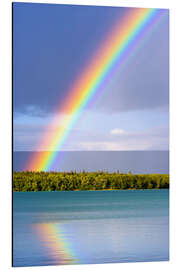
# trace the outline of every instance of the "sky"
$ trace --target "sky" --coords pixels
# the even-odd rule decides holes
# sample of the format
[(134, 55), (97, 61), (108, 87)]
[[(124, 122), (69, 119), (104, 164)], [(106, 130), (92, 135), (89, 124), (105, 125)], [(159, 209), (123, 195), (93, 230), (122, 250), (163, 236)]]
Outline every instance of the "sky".
[[(73, 82), (85, 68), (87, 61), (102, 42), (112, 28), (117, 19), (121, 19), (126, 8), (83, 6), (13, 3), (13, 95), (14, 151), (51, 150), (40, 148), (40, 143), (49, 124), (55, 119), (58, 126), (66, 115), (57, 115), (57, 108), (63, 105), (63, 101), (70, 92)], [(86, 107), (64, 143), (61, 150), (169, 150), (169, 15), (167, 10), (165, 16), (149, 30), (131, 54), (118, 69), (112, 80), (106, 85), (89, 106)]]

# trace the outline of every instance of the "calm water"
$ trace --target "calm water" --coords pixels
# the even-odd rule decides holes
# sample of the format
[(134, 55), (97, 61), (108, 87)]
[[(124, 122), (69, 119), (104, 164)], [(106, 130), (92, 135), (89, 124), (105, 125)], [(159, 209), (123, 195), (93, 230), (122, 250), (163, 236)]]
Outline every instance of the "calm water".
[[(72, 170), (81, 171), (83, 170), (88, 171), (108, 170), (109, 172), (118, 170), (121, 172), (126, 172), (131, 171), (134, 173), (142, 174), (143, 173), (156, 173), (169, 174), (169, 151), (66, 151), (59, 152), (56, 159), (51, 170), (60, 171), (70, 171)], [(30, 158), (35, 152), (14, 152), (13, 156), (14, 160), (13, 164), (16, 171), (23, 171)]]
[(14, 266), (52, 265), (63, 264), (107, 263), (146, 261), (160, 261), (169, 259), (169, 190), (131, 190), (129, 191), (101, 191), (35, 192), (14, 193)]

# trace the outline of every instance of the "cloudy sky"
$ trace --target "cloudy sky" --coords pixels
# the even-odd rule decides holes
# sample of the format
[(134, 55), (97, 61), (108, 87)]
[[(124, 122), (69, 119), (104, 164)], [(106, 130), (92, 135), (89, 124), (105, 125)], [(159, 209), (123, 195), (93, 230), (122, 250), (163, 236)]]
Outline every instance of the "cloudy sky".
[[(97, 48), (114, 24), (117, 19), (123, 16), (125, 8), (96, 7), (14, 3), (13, 8), (14, 17), (13, 24), (14, 44), (13, 48), (14, 60), (14, 77), (13, 86), (14, 94), (13, 98), (14, 106), (14, 150), (50, 150), (38, 148), (48, 125), (56, 117), (59, 126), (61, 115), (56, 115), (57, 109), (61, 105), (71, 89), (71, 83), (78, 77), (86, 62)], [(112, 80), (103, 88), (101, 92), (85, 110), (68, 137), (63, 146), (62, 150), (168, 150), (169, 144), (169, 46), (168, 10), (165, 15), (147, 32), (143, 39), (136, 47), (132, 53), (118, 69)]]

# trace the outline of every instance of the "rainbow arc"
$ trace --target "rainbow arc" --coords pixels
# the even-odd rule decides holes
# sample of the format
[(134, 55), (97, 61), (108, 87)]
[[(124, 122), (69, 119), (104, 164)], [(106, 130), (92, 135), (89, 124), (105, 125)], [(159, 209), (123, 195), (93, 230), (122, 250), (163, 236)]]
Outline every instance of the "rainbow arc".
[(149, 27), (153, 24), (155, 20), (161, 16), (164, 10), (160, 9), (130, 8), (126, 8), (124, 17), (117, 21), (110, 32), (108, 33), (106, 38), (95, 52), (93, 56), (88, 60), (85, 68), (74, 82), (64, 103), (56, 111), (56, 115), (66, 115), (61, 125), (57, 129), (57, 122), (54, 121), (48, 126), (41, 143), (40, 149), (47, 149), (51, 152), (37, 152), (33, 154), (25, 169), (27, 170), (40, 171), (46, 171), (50, 170), (52, 165), (55, 160), (57, 155), (57, 151), (60, 151), (65, 141), (81, 115), (85, 107), (87, 106), (106, 80), (107, 78), (112, 79), (116, 67), (120, 65), (122, 59), (127, 58), (129, 54), (137, 43), (141, 40), (142, 33), (148, 31)]

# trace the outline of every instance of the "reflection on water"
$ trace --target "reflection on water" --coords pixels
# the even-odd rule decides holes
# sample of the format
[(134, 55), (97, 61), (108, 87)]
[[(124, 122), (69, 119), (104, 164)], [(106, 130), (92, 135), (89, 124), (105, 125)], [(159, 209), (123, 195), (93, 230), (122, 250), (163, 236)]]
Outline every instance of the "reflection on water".
[[(47, 247), (47, 252), (50, 257), (52, 257), (55, 264), (72, 264), (73, 261), (77, 261), (76, 257), (66, 239), (66, 233), (63, 229), (63, 225), (54, 223), (43, 224), (42, 222), (42, 224), (38, 224), (34, 225), (35, 233), (37, 233), (37, 238), (38, 236), (39, 240), (43, 246)], [(67, 236), (70, 237), (70, 236), (71, 235)]]
[(98, 263), (146, 261), (160, 261), (169, 259), (169, 194), (168, 190), (151, 190), (137, 191), (94, 191), (60, 192), (14, 193), (14, 266), (48, 265), (69, 264)]

